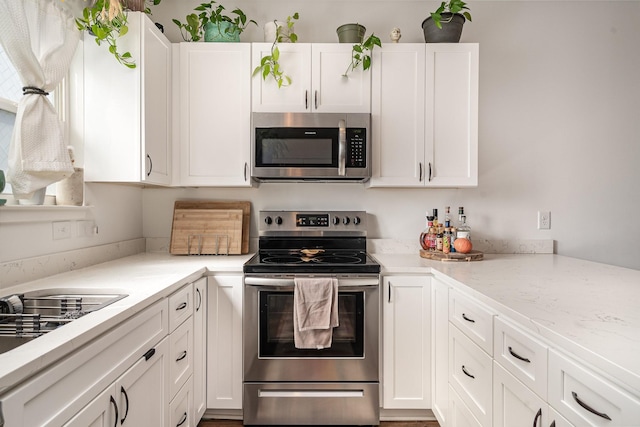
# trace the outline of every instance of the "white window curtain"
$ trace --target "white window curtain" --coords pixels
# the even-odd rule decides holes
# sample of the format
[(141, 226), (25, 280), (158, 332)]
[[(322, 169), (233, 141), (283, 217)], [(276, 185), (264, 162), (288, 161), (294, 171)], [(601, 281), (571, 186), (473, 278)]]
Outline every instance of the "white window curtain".
[(12, 186), (14, 196), (19, 199), (30, 198), (37, 191), (72, 174), (74, 170), (68, 153), (63, 131), (56, 110), (45, 94), (54, 90), (67, 73), (80, 36), (73, 17), (62, 5), (60, 0), (0, 0), (0, 42), (19, 74), (23, 85), (23, 95), (19, 102), (9, 155), (9, 166), (7, 177)]

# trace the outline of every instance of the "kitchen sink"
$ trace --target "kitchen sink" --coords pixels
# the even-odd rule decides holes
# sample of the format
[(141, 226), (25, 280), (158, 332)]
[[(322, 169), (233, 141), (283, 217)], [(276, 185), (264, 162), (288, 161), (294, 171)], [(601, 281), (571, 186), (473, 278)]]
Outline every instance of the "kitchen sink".
[(127, 294), (115, 293), (99, 293), (65, 289), (48, 289), (0, 297), (0, 354), (13, 349), (33, 339), (87, 314), (105, 307), (128, 296)]

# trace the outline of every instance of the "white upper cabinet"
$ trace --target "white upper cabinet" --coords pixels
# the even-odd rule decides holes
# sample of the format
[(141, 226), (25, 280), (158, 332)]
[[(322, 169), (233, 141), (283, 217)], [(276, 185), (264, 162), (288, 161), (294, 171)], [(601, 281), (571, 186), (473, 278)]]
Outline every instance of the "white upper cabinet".
[(388, 44), (374, 52), (372, 64), (372, 93), (373, 175), (370, 183), (371, 187), (456, 187), (477, 186), (478, 165), (478, 93), (479, 51), (478, 44), (420, 44)]
[[(280, 52), (279, 64), (283, 74), (291, 78), (291, 84), (279, 87), (271, 75), (264, 80), (260, 72), (253, 77), (252, 96), (252, 106), (254, 112), (310, 112), (369, 113), (371, 94), (371, 73), (360, 68), (343, 76), (351, 62), (352, 44), (322, 43), (283, 43), (278, 45)], [(253, 43), (252, 70), (259, 66), (263, 57), (271, 54), (271, 43)]]
[(181, 43), (174, 68), (179, 70), (179, 77), (175, 82), (180, 104), (174, 108), (178, 130), (179, 149), (175, 151), (179, 157), (178, 178), (174, 184), (185, 186), (210, 186), (247, 187), (251, 185), (249, 176), (250, 156), (250, 116), (251, 82), (250, 57), (251, 45), (247, 43)]
[(146, 14), (139, 12), (128, 12), (129, 33), (118, 39), (118, 51), (123, 52), (129, 51), (136, 62), (136, 68), (130, 69), (117, 62), (105, 45), (97, 46), (93, 37), (85, 32), (83, 45), (84, 63), (84, 111), (85, 181), (144, 183), (169, 185), (171, 180), (170, 131), (171, 87), (171, 45), (167, 38), (160, 32)]

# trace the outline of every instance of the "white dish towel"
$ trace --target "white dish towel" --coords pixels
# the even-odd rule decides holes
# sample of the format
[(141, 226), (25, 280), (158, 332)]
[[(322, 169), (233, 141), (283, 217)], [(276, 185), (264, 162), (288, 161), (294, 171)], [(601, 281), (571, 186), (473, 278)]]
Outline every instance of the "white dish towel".
[(297, 349), (321, 349), (331, 347), (333, 328), (339, 326), (338, 307), (338, 278), (294, 278), (294, 308), (293, 312), (294, 334), (294, 344)]

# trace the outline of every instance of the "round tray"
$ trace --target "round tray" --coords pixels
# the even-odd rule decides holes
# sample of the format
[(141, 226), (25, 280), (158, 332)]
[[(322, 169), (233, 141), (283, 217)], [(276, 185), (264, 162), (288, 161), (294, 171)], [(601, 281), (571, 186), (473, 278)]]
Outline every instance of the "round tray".
[(420, 249), (420, 256), (424, 258), (443, 261), (478, 261), (483, 259), (484, 253), (480, 251), (473, 250), (466, 254), (455, 252), (450, 253), (446, 254), (440, 251), (427, 251)]

